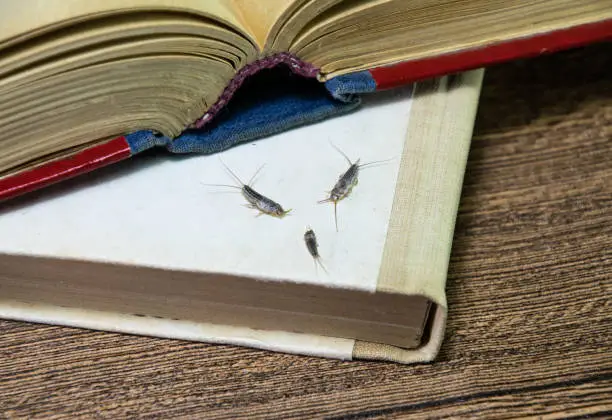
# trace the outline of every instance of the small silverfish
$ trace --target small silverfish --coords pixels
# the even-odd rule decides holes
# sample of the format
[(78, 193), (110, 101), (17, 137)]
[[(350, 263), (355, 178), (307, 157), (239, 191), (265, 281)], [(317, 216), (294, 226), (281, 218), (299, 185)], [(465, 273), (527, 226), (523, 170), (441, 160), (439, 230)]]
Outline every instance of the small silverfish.
[(318, 266), (319, 264), (323, 270), (327, 273), (326, 267), (322, 264), (320, 255), (318, 251), (318, 244), (316, 236), (313, 230), (309, 226), (304, 235), (304, 240), (307, 248), (310, 254), (313, 258), (315, 263), (315, 270), (318, 262)]
[(221, 184), (203, 184), (210, 186), (219, 186), (239, 189), (248, 203), (245, 206), (259, 211), (258, 217), (264, 214), (279, 218), (283, 217), (292, 211), (292, 209), (285, 210), (280, 204), (256, 191), (251, 186), (255, 178), (264, 165), (261, 166), (255, 173), (248, 184), (243, 183), (239, 177), (224, 163), (219, 159), (225, 168), (233, 178), (237, 181), (240, 186)]
[(337, 211), (337, 203), (343, 199), (349, 196), (353, 189), (358, 183), (359, 173), (360, 169), (370, 165), (389, 161), (393, 159), (369, 162), (370, 163), (360, 164), (360, 159), (353, 163), (344, 152), (342, 152), (339, 148), (332, 144), (331, 144), (346, 160), (350, 166), (340, 177), (329, 193), (329, 197), (323, 200), (318, 201), (318, 203), (334, 202), (334, 214), (336, 230), (338, 232)]

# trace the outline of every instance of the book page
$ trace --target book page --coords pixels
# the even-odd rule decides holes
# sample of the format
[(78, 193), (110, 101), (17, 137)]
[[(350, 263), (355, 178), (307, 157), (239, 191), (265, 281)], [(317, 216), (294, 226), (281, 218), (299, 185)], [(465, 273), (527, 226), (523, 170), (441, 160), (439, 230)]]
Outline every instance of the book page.
[(469, 50), (503, 42), (525, 38), (539, 34), (546, 34), (580, 25), (604, 21), (612, 18), (611, 0), (560, 0), (535, 2), (530, 0), (507, 1), (503, 0), (475, 0), (463, 1), (441, 0), (353, 0), (342, 2), (312, 18), (292, 41), (289, 52), (319, 68), (321, 72), (320, 80), (327, 80), (338, 75), (411, 60)]
[(232, 0), (82, 0), (0, 0), (0, 47), (35, 36), (44, 31), (57, 27), (95, 17), (114, 13), (127, 12), (139, 10), (148, 12), (153, 11), (181, 11), (211, 18), (230, 26), (237, 31), (250, 38), (249, 33), (245, 29), (233, 8)]
[(244, 26), (246, 26), (252, 34), (261, 50), (263, 49), (273, 28), (281, 25), (295, 11), (309, 0), (268, 0), (264, 1), (258, 0), (232, 0), (234, 4), (234, 8), (240, 15)]
[(284, 52), (289, 49), (294, 38), (310, 21), (325, 13), (330, 8), (343, 2), (345, 0), (268, 0), (264, 2), (257, 0), (233, 0), (234, 8), (241, 17), (243, 26), (247, 28), (255, 39), (258, 47), (265, 55), (277, 52)]

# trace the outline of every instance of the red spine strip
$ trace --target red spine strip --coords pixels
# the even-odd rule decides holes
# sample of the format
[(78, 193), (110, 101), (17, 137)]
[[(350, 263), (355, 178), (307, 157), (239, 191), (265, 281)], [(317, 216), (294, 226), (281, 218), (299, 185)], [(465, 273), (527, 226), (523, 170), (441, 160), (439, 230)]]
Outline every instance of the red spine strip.
[(396, 65), (375, 68), (370, 70), (379, 90), (391, 88), (431, 77), (483, 67), (493, 64), (520, 58), (524, 58), (586, 45), (594, 42), (612, 39), (612, 20), (605, 20), (600, 22), (582, 25), (574, 27), (493, 44), (476, 49), (468, 50), (400, 63)]
[(118, 137), (106, 143), (91, 147), (66, 158), (48, 163), (30, 170), (0, 179), (0, 201), (15, 197), (91, 171), (127, 158), (131, 156), (131, 151), (125, 137)]

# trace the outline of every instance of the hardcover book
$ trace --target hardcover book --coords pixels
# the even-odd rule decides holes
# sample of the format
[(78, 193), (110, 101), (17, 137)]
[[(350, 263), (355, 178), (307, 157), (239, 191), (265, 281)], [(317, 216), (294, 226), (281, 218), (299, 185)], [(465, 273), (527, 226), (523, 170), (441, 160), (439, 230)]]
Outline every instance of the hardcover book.
[[(480, 69), (420, 82), (363, 99), (361, 112), (347, 114), (271, 136), (263, 141), (244, 143), (215, 154), (197, 154), (178, 159), (167, 155), (148, 154), (8, 202), (1, 207), (0, 220), (0, 317), (11, 319), (171, 338), (248, 346), (282, 352), (355, 360), (381, 360), (405, 363), (434, 361), (444, 339), (447, 311), (445, 285), (456, 216), (483, 74)], [(237, 178), (289, 211), (278, 218), (250, 208)], [(326, 201), (341, 175), (353, 164), (361, 165), (349, 195), (335, 204)], [(313, 234), (318, 246), (308, 247), (306, 231)]]
[[(612, 3), (608, 0), (549, 0), (545, 1), (467, 0), (264, 0), (0, 0), (0, 200), (5, 200), (156, 148), (177, 154), (222, 152), (233, 146), (352, 111), (359, 105), (360, 94), (406, 85), (419, 80), (485, 66), (489, 64), (611, 39), (612, 33)], [(234, 97), (255, 73), (281, 66), (300, 78), (315, 82), (294, 91), (292, 78), (272, 82), (255, 96), (250, 106), (241, 106)], [(269, 94), (275, 87), (280, 95)]]

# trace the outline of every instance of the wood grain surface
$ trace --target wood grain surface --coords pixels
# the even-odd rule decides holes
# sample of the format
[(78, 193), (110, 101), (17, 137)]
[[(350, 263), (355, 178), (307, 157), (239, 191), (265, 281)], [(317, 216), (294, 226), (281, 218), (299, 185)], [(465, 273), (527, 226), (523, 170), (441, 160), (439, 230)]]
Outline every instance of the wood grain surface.
[(165, 340), (14, 322), (0, 321), (0, 418), (269, 418), (278, 419), (301, 418), (612, 418), (612, 149), (612, 51), (607, 44), (491, 67), (486, 74), (457, 226), (447, 289), (450, 309), (447, 334), (438, 362), (426, 365), (406, 366), (388, 363), (346, 362), (272, 353), (244, 348)]

